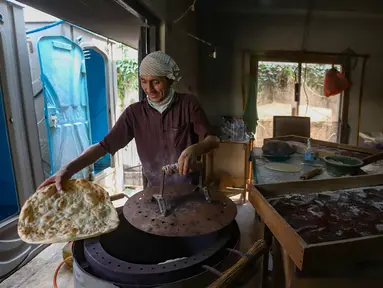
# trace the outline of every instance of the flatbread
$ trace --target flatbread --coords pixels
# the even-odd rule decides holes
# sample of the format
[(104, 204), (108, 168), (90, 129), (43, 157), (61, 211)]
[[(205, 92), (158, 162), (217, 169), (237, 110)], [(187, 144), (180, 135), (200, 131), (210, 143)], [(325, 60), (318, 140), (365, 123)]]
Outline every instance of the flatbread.
[(293, 164), (283, 163), (278, 163), (274, 162), (276, 163), (269, 163), (265, 165), (265, 167), (271, 170), (282, 172), (286, 172), (295, 173), (301, 171), (302, 169), (301, 167)]
[(107, 192), (99, 186), (84, 179), (75, 179), (64, 182), (62, 191), (57, 191), (54, 184), (44, 187), (37, 191), (26, 201), (21, 210), (18, 225), (18, 233), (21, 239), (26, 242), (36, 244), (40, 243), (47, 244), (71, 241), (94, 237), (113, 231), (118, 227), (119, 223), (118, 214), (111, 201)]

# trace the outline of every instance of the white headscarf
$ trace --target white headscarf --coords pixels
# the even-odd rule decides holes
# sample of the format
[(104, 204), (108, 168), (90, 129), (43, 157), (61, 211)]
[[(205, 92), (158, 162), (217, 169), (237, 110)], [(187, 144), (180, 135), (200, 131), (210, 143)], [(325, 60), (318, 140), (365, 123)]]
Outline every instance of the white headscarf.
[(177, 82), (181, 79), (180, 74), (180, 70), (178, 66), (174, 60), (170, 56), (165, 53), (161, 51), (157, 51), (149, 54), (142, 60), (140, 65), (139, 72), (140, 76), (155, 76), (166, 77), (171, 80), (177, 81)]
[[(180, 73), (180, 69), (176, 63), (170, 56), (165, 53), (161, 51), (157, 51), (149, 54), (142, 60), (140, 65), (139, 72), (139, 76), (154, 76), (165, 77), (171, 80), (178, 82), (181, 78)], [(161, 113), (163, 113), (169, 106), (172, 102), (174, 94), (174, 91), (171, 87), (169, 93), (160, 103), (152, 102), (148, 96), (147, 98), (149, 105)]]

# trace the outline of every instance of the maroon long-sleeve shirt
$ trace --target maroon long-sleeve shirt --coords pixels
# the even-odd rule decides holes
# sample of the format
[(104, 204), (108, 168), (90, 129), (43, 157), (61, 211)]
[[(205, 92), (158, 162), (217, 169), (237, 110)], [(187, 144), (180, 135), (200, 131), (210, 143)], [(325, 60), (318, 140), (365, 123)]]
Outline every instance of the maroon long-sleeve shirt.
[[(111, 130), (100, 143), (107, 152), (113, 155), (120, 149), (124, 147), (134, 138), (137, 146), (137, 150), (142, 164), (144, 174), (148, 181), (148, 186), (152, 186), (159, 185), (161, 178), (161, 168), (165, 165), (177, 162), (179, 157), (183, 150), (189, 146), (198, 142), (199, 136), (205, 137), (209, 135), (214, 135), (213, 131), (204, 112), (195, 96), (186, 94), (175, 93), (172, 104), (161, 114), (149, 105), (146, 99), (128, 106)], [(196, 181), (195, 175), (183, 176), (177, 174), (167, 178), (167, 183), (191, 183)]]

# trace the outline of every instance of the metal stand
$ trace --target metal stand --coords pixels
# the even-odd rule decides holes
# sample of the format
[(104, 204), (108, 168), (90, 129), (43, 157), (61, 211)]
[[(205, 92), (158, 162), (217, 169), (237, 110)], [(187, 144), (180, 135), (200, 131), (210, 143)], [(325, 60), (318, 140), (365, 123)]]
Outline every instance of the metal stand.
[(165, 217), (169, 215), (170, 213), (171, 208), (169, 204), (167, 204), (165, 200), (161, 194), (156, 194), (152, 196), (153, 198), (153, 200), (157, 201), (160, 210), (160, 214)]

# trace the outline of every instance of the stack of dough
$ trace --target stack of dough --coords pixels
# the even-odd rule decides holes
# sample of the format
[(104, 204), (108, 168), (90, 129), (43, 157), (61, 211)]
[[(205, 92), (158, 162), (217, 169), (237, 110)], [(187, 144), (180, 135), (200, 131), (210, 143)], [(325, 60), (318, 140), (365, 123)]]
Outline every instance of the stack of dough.
[(296, 152), (296, 148), (287, 142), (279, 140), (270, 140), (266, 142), (265, 143), (262, 148), (263, 154), (271, 156), (282, 157), (291, 155)]
[(47, 244), (71, 241), (94, 237), (111, 232), (117, 228), (119, 224), (118, 214), (105, 190), (99, 186), (83, 179), (76, 179), (65, 182), (61, 191), (58, 192), (54, 184), (44, 187), (36, 192), (26, 201), (21, 210), (18, 225), (18, 233), (21, 239), (28, 243), (42, 243)]

